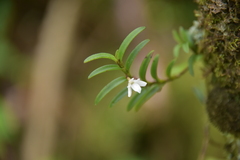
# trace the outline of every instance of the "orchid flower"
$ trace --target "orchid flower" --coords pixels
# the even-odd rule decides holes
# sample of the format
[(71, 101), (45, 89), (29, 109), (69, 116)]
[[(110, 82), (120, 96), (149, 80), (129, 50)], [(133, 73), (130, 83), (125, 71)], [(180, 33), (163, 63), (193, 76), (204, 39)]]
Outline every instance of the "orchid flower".
[(127, 80), (128, 78), (128, 87), (127, 85), (128, 91), (128, 97), (131, 97), (132, 93), (132, 89), (133, 90), (136, 92), (141, 93), (141, 87), (144, 87), (148, 84), (145, 82), (140, 80), (139, 78), (135, 80), (136, 79), (132, 78), (130, 79), (128, 76)]

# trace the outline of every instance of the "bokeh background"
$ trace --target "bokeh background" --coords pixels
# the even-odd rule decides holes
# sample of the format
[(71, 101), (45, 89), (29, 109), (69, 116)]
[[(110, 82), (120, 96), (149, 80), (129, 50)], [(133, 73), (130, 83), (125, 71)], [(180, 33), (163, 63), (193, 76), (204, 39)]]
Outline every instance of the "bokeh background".
[[(125, 108), (130, 98), (126, 97), (112, 108), (107, 107), (113, 97), (126, 84), (115, 89), (97, 105), (94, 105), (94, 100), (99, 91), (109, 82), (115, 78), (124, 75), (119, 71), (107, 72), (88, 80), (87, 77), (91, 71), (102, 65), (112, 63), (108, 60), (98, 60), (84, 64), (84, 59), (92, 54), (100, 52), (114, 53), (128, 33), (140, 26), (146, 26), (145, 30), (131, 43), (127, 52), (131, 51), (136, 44), (145, 39), (151, 40), (138, 56), (131, 69), (132, 73), (137, 77), (140, 64), (146, 54), (151, 50), (155, 50), (155, 54), (160, 54), (159, 74), (163, 79), (165, 75), (165, 68), (173, 57), (172, 50), (176, 43), (172, 37), (172, 30), (176, 30), (181, 26), (187, 29), (193, 24), (194, 12), (197, 8), (196, 4), (191, 0), (20, 0), (0, 0), (0, 89), (1, 93), (0, 102), (0, 160), (7, 160), (192, 160), (201, 159), (202, 153), (202, 145), (206, 140), (207, 134), (205, 129), (208, 124), (204, 107), (198, 100), (194, 94), (194, 88), (204, 88), (204, 79), (201, 74), (201, 63), (195, 67), (196, 74), (194, 78), (187, 73), (179, 79), (164, 86), (163, 90), (152, 98), (137, 112), (127, 112)], [(205, 157), (223, 157), (221, 142), (218, 147), (209, 144)], [(214, 141), (223, 141), (217, 130), (211, 128), (210, 138), (213, 137)], [(188, 55), (182, 54), (177, 63), (186, 62)]]

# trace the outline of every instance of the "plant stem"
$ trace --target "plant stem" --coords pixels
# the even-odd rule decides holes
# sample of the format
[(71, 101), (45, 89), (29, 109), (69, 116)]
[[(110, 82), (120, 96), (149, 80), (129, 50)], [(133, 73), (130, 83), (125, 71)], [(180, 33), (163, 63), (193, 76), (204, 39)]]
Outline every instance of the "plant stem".
[(180, 73), (165, 80), (163, 80), (164, 83), (172, 81), (179, 78), (183, 75), (188, 71), (188, 67), (185, 68), (185, 69), (180, 72)]
[[(186, 67), (186, 68), (182, 70), (179, 74), (172, 76), (164, 80), (157, 79), (159, 80), (152, 82), (146, 82), (149, 84), (147, 85), (158, 84), (162, 85), (166, 83), (174, 80), (179, 78), (183, 75), (188, 71), (188, 67)], [(123, 63), (121, 62), (117, 62), (118, 66), (120, 67), (122, 71), (126, 76), (126, 77), (133, 78), (133, 77), (129, 71), (128, 69), (127, 71)]]
[(161, 80), (150, 83), (148, 83), (149, 85), (156, 84), (161, 84), (161, 85), (174, 80), (179, 78), (183, 75), (188, 71), (188, 67), (187, 67), (184, 69), (178, 74), (164, 80)]

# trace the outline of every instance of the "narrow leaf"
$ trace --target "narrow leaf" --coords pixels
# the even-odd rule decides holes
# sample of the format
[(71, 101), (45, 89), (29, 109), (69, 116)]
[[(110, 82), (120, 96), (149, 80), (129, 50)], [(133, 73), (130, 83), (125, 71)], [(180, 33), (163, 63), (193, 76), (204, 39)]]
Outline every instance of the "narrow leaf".
[(198, 55), (194, 54), (190, 56), (188, 60), (188, 68), (190, 75), (194, 76), (194, 68), (193, 67), (197, 56)]
[(183, 44), (182, 43), (182, 48), (185, 53), (189, 53), (190, 49), (189, 47), (189, 43), (187, 42)]
[(155, 51), (150, 51), (147, 56), (146, 56), (142, 62), (141, 67), (140, 65), (139, 75), (140, 79), (144, 81), (146, 81), (146, 74), (148, 66), (152, 57), (152, 53)]
[(109, 65), (105, 65), (98, 68), (91, 72), (89, 76), (88, 75), (88, 79), (89, 79), (101, 73), (108, 71), (116, 70), (120, 70), (121, 69), (118, 65), (114, 64), (107, 64)]
[(172, 33), (175, 41), (180, 44), (182, 43), (182, 41), (176, 30), (172, 30), (174, 31)]
[(143, 41), (136, 46), (129, 55), (126, 61), (125, 66), (126, 70), (130, 71), (129, 70), (133, 62), (137, 55), (140, 51), (150, 40), (147, 39)]
[(195, 87), (193, 88), (195, 95), (200, 102), (205, 105), (206, 103), (206, 97), (202, 90), (198, 89), (200, 88)]
[(186, 33), (188, 41), (187, 41), (189, 45), (189, 46), (191, 49), (194, 45), (194, 41), (192, 37), (189, 32), (189, 30), (187, 30)]
[(203, 55), (199, 54), (197, 54), (196, 57), (196, 62), (199, 61), (203, 60)]
[(138, 102), (144, 95), (150, 87), (147, 87), (143, 88), (140, 94), (138, 93), (136, 93), (130, 101), (127, 107), (127, 111), (130, 111)]
[(112, 107), (119, 101), (126, 96), (128, 92), (127, 89), (128, 88), (125, 88), (117, 94), (113, 99), (110, 104), (110, 109)]
[(115, 62), (117, 62), (117, 60), (112, 54), (106, 53), (98, 53), (94, 54), (88, 57), (84, 60), (84, 64), (85, 63), (98, 59), (104, 58), (112, 60)]
[(186, 62), (176, 65), (176, 63), (172, 69), (171, 74), (172, 76), (177, 75), (178, 75), (184, 70), (188, 67), (188, 63), (186, 60)]
[(150, 87), (149, 88), (144, 94), (141, 98), (137, 103), (135, 109), (137, 112), (143, 104), (148, 100), (156, 93), (164, 86), (157, 84), (156, 84)]
[(126, 81), (126, 78), (124, 77), (119, 77), (115, 79), (109, 83), (100, 91), (95, 100), (95, 104), (98, 104), (110, 91), (125, 81)]
[(188, 42), (188, 32), (183, 29), (185, 28), (181, 27), (179, 29), (181, 40), (182, 38), (183, 42)]
[(145, 27), (139, 27), (137, 28), (127, 35), (127, 36), (123, 41), (119, 48), (118, 52), (116, 52), (116, 55), (115, 55), (118, 60), (122, 61), (123, 56), (127, 48), (131, 42), (139, 33), (145, 29)]
[(120, 50), (116, 50), (115, 53), (115, 55), (117, 55), (119, 51)]
[(171, 74), (172, 68), (176, 60), (177, 59), (173, 59), (169, 64), (166, 70), (166, 73), (167, 77), (171, 77)]
[(178, 44), (174, 47), (173, 52), (174, 56), (176, 59), (179, 55), (181, 46), (182, 45)]
[(158, 81), (157, 70), (159, 58), (159, 55), (156, 55), (153, 60), (151, 68), (151, 74), (154, 79)]

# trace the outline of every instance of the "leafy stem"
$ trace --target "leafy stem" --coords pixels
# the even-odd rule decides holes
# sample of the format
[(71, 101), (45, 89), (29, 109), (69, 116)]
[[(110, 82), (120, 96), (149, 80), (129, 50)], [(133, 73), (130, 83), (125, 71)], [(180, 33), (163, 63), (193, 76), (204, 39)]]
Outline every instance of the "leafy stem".
[(132, 77), (131, 72), (130, 74), (129, 70), (127, 70), (123, 63), (121, 62), (123, 61), (118, 61), (117, 64), (121, 69), (122, 71), (126, 76), (127, 77)]
[(164, 83), (172, 81), (179, 78), (183, 75), (188, 71), (188, 67), (186, 67), (186, 68), (181, 71), (181, 72), (176, 75), (173, 76), (167, 79), (162, 81), (162, 83)]
[[(181, 70), (176, 74), (172, 74), (172, 70), (177, 59), (180, 53), (180, 49), (186, 53), (195, 52), (196, 49), (193, 47), (189, 32), (180, 27), (179, 32), (175, 31), (173, 33), (175, 39), (178, 43), (174, 48), (173, 52), (174, 54), (174, 58), (168, 65), (166, 69), (166, 79), (161, 79), (158, 77), (158, 73), (157, 69), (160, 55), (157, 54), (153, 56), (153, 50), (148, 53), (143, 59), (139, 69), (139, 78), (135, 79), (130, 72), (130, 69), (134, 60), (136, 59), (136, 57), (142, 49), (149, 41), (149, 39), (146, 39), (140, 42), (129, 54), (125, 61), (123, 63), (123, 58), (127, 49), (129, 45), (132, 41), (139, 33), (145, 29), (145, 27), (138, 27), (130, 33), (127, 36), (123, 41), (120, 46), (116, 51), (114, 55), (112, 54), (103, 52), (94, 54), (88, 57), (84, 61), (84, 63), (99, 59), (106, 59), (110, 60), (114, 62), (114, 64), (109, 64), (99, 67), (90, 73), (89, 77), (87, 78), (91, 78), (99, 74), (109, 71), (121, 70), (126, 76), (119, 77), (115, 79), (110, 82), (100, 91), (95, 100), (95, 104), (98, 104), (108, 93), (119, 85), (127, 81), (128, 81), (128, 86), (124, 88), (115, 96), (110, 104), (110, 108), (111, 107), (127, 95), (131, 98), (132, 90), (141, 94), (135, 94), (131, 99), (127, 107), (128, 111), (132, 109), (133, 107), (137, 110), (150, 98), (156, 93), (160, 91), (165, 84), (169, 82), (179, 78), (183, 75), (188, 71), (193, 77), (194, 73), (193, 66), (195, 62), (199, 59), (199, 55), (193, 54), (189, 57), (188, 62), (188, 66)], [(151, 65), (150, 72), (151, 76), (154, 80), (151, 82), (147, 81), (147, 73), (150, 63)]]
[(188, 71), (188, 67), (185, 68), (179, 73), (164, 80), (160, 80), (153, 82), (148, 83), (148, 85), (158, 84), (161, 85), (165, 84), (179, 78), (183, 75)]

